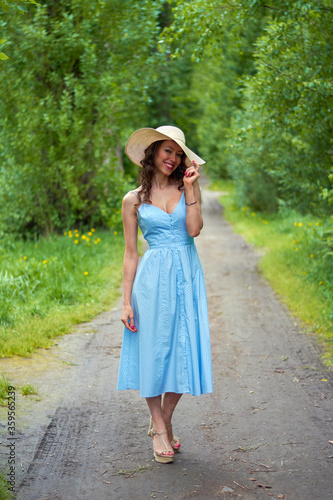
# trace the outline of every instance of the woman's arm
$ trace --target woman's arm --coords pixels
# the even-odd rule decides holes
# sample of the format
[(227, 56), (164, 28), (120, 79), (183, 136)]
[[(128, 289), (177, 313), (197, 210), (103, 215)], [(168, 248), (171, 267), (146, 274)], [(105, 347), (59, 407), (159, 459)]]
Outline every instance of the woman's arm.
[[(138, 262), (137, 236), (138, 228), (135, 205), (137, 202), (137, 196), (133, 193), (129, 193), (124, 196), (122, 207), (122, 213), (124, 230), (125, 244), (125, 249), (123, 265), (123, 309), (121, 319), (124, 325), (135, 333), (137, 330), (134, 324), (134, 313), (131, 304), (131, 297), (133, 284), (137, 268)], [(128, 322), (130, 319), (130, 325)]]
[(187, 205), (186, 207), (187, 211), (186, 218), (186, 228), (189, 236), (194, 237), (198, 236), (203, 226), (203, 222), (201, 210), (201, 196), (199, 184), (198, 179), (200, 175), (198, 171), (200, 167), (194, 162), (192, 163), (194, 164), (185, 171), (184, 181), (185, 199)]

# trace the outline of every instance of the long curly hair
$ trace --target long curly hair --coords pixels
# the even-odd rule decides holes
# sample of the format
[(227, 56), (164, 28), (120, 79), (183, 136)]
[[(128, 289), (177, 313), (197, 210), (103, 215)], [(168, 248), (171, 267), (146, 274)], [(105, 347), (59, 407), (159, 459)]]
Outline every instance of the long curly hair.
[[(159, 140), (161, 141), (156, 141), (149, 145), (145, 151), (145, 155), (141, 163), (142, 167), (139, 172), (138, 179), (141, 185), (140, 194), (141, 200), (147, 203), (151, 203), (150, 196), (152, 181), (153, 177), (157, 170), (156, 165), (154, 161), (157, 150), (164, 141), (165, 140)], [(186, 154), (185, 156), (185, 152), (182, 156), (180, 165), (174, 170), (170, 176), (173, 180), (175, 184), (178, 184), (178, 189), (182, 190), (184, 186), (183, 179), (187, 167), (185, 164)]]

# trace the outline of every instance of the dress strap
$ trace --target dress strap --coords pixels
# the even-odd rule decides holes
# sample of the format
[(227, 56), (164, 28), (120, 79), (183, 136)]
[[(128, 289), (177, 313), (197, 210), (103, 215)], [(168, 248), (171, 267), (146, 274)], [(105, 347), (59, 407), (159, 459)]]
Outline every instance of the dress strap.
[(129, 191), (135, 194), (139, 199), (142, 203), (142, 200), (138, 193), (136, 191), (132, 190), (133, 191)]

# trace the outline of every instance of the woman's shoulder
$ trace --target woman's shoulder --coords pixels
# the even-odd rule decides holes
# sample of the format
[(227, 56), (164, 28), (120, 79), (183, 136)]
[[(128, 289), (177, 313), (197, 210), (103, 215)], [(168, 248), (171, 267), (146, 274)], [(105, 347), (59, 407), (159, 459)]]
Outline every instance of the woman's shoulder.
[(139, 192), (140, 192), (140, 187), (136, 189), (129, 191), (123, 198), (123, 207), (126, 208), (132, 208), (139, 203), (140, 204), (142, 200), (141, 200)]

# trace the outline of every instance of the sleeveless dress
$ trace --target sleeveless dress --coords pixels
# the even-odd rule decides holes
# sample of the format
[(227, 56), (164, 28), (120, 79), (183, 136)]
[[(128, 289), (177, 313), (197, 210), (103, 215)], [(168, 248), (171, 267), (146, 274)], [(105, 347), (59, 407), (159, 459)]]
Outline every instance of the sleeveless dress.
[(185, 393), (196, 395), (213, 392), (210, 340), (206, 289), (202, 269), (193, 239), (188, 234), (186, 228), (186, 210), (184, 191), (174, 212), (170, 214), (151, 204), (142, 203), (138, 209), (138, 224), (150, 248), (144, 254), (138, 267), (133, 285), (131, 300), (134, 313), (134, 322), (137, 329), (135, 333), (124, 327), (119, 370), (117, 390), (138, 389), (141, 397), (154, 397), (166, 392)]

